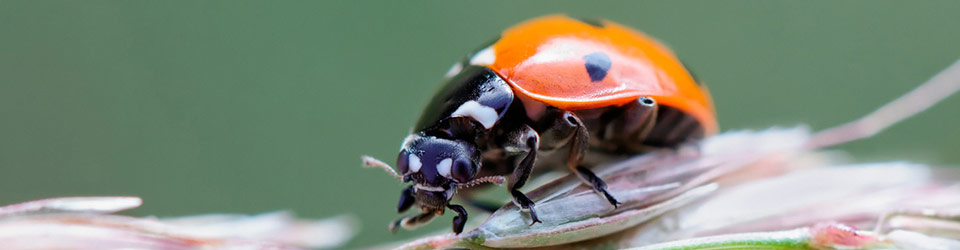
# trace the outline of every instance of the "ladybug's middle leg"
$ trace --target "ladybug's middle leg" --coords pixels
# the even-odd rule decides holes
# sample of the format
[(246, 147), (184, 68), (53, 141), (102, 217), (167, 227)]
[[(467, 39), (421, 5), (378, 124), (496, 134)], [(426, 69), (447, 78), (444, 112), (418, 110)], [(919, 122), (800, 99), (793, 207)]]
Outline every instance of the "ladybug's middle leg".
[(515, 156), (511, 159), (520, 159), (513, 171), (508, 181), (509, 192), (513, 198), (514, 203), (524, 210), (528, 210), (532, 221), (531, 225), (540, 222), (534, 207), (535, 203), (519, 190), (523, 186), (530, 176), (537, 156), (537, 152), (540, 144), (539, 134), (529, 126), (525, 124), (518, 124), (516, 128), (507, 130), (506, 141), (501, 142), (501, 145), (507, 154)]
[(604, 196), (610, 204), (616, 207), (621, 203), (614, 198), (607, 190), (607, 184), (589, 169), (581, 165), (585, 154), (589, 146), (589, 133), (586, 127), (582, 121), (577, 115), (570, 111), (566, 111), (554, 108), (549, 108), (542, 120), (547, 123), (542, 124), (544, 141), (542, 146), (548, 149), (561, 147), (567, 145), (569, 150), (566, 161), (567, 165), (581, 180), (585, 184), (589, 185), (596, 191)]

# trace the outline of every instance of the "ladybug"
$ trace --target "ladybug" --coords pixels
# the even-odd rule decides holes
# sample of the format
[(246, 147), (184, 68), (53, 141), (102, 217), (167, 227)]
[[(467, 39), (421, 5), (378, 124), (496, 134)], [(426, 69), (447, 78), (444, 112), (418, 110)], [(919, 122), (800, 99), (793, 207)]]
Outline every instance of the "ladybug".
[(468, 216), (464, 207), (449, 203), (457, 190), (496, 179), (490, 177), (508, 176), (507, 188), (514, 203), (528, 213), (533, 225), (539, 221), (535, 203), (520, 191), (537, 166), (566, 166), (615, 208), (621, 203), (607, 191), (606, 183), (588, 168), (619, 157), (633, 155), (659, 148), (674, 147), (716, 133), (718, 129), (711, 97), (668, 48), (644, 34), (609, 21), (586, 21), (563, 16), (548, 16), (527, 21), (506, 30), (494, 41), (453, 66), (445, 76), (445, 82), (426, 107), (410, 135), (404, 139), (396, 163), (398, 173), (384, 163), (368, 158), (367, 165), (383, 167), (410, 185), (402, 190), (397, 212), (404, 212), (417, 203), (422, 213), (398, 219), (391, 226), (391, 230), (399, 226), (409, 229), (425, 224), (448, 208), (458, 213), (453, 220), (453, 232), (461, 233)]

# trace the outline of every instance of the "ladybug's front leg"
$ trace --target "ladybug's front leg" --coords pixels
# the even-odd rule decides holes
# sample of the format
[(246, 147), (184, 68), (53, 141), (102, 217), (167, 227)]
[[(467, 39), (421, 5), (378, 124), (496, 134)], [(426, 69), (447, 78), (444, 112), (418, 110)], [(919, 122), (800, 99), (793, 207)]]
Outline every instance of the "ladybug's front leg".
[(568, 156), (566, 160), (567, 165), (585, 184), (589, 185), (596, 191), (603, 195), (608, 202), (616, 208), (621, 203), (614, 198), (607, 190), (607, 184), (589, 169), (580, 165), (589, 146), (589, 132), (579, 117), (571, 111), (565, 111), (557, 109), (551, 109), (544, 118), (547, 123), (545, 127), (547, 136), (545, 135), (547, 147), (559, 147), (563, 145), (569, 146)]
[(452, 227), (455, 234), (459, 234), (462, 232), (466, 222), (468, 218), (468, 215), (463, 207), (458, 205), (453, 205), (451, 204), (446, 207), (456, 212), (457, 216), (454, 217)]
[(507, 140), (502, 145), (505, 151), (521, 159), (514, 169), (508, 184), (509, 191), (513, 199), (514, 203), (523, 209), (528, 210), (532, 221), (530, 225), (540, 222), (534, 207), (535, 203), (519, 190), (525, 183), (530, 176), (536, 159), (539, 146), (539, 136), (537, 132), (527, 125), (523, 124), (518, 128), (508, 133)]

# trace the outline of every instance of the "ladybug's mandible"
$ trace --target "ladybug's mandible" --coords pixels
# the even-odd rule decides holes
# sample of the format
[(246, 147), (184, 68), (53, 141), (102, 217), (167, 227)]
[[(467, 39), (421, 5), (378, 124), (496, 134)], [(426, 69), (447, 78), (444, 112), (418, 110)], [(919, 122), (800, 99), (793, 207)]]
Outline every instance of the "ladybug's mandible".
[(425, 109), (411, 133), (403, 142), (397, 161), (398, 177), (413, 184), (403, 190), (397, 211), (402, 212), (417, 204), (423, 213), (398, 219), (393, 225), (411, 228), (424, 224), (449, 207), (459, 214), (454, 218), (453, 232), (461, 233), (468, 216), (463, 207), (449, 203), (456, 190), (490, 180), (490, 176), (508, 176), (508, 189), (515, 204), (529, 212), (532, 223), (539, 222), (534, 202), (519, 190), (525, 183), (535, 166), (566, 166), (615, 207), (620, 203), (606, 189), (606, 184), (588, 168), (619, 156), (633, 155), (664, 147), (672, 147), (713, 134), (718, 130), (711, 99), (705, 88), (696, 81), (669, 49), (644, 34), (608, 21), (584, 21), (563, 16), (547, 16), (522, 23), (503, 32), (499, 38), (453, 66), (446, 75), (445, 83)]

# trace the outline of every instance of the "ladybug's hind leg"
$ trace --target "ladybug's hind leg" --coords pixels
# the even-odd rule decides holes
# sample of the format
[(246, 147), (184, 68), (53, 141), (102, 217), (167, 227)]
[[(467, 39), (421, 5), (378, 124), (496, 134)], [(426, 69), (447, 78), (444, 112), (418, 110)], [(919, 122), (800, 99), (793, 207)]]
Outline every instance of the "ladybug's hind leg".
[(568, 167), (586, 184), (590, 186), (596, 191), (604, 196), (610, 204), (616, 208), (621, 203), (614, 198), (607, 190), (607, 184), (589, 169), (581, 165), (585, 154), (589, 146), (589, 133), (586, 127), (582, 121), (577, 115), (570, 111), (565, 111), (551, 107), (542, 120), (547, 123), (543, 124), (543, 147), (549, 148), (557, 148), (567, 145), (569, 150), (566, 161)]

